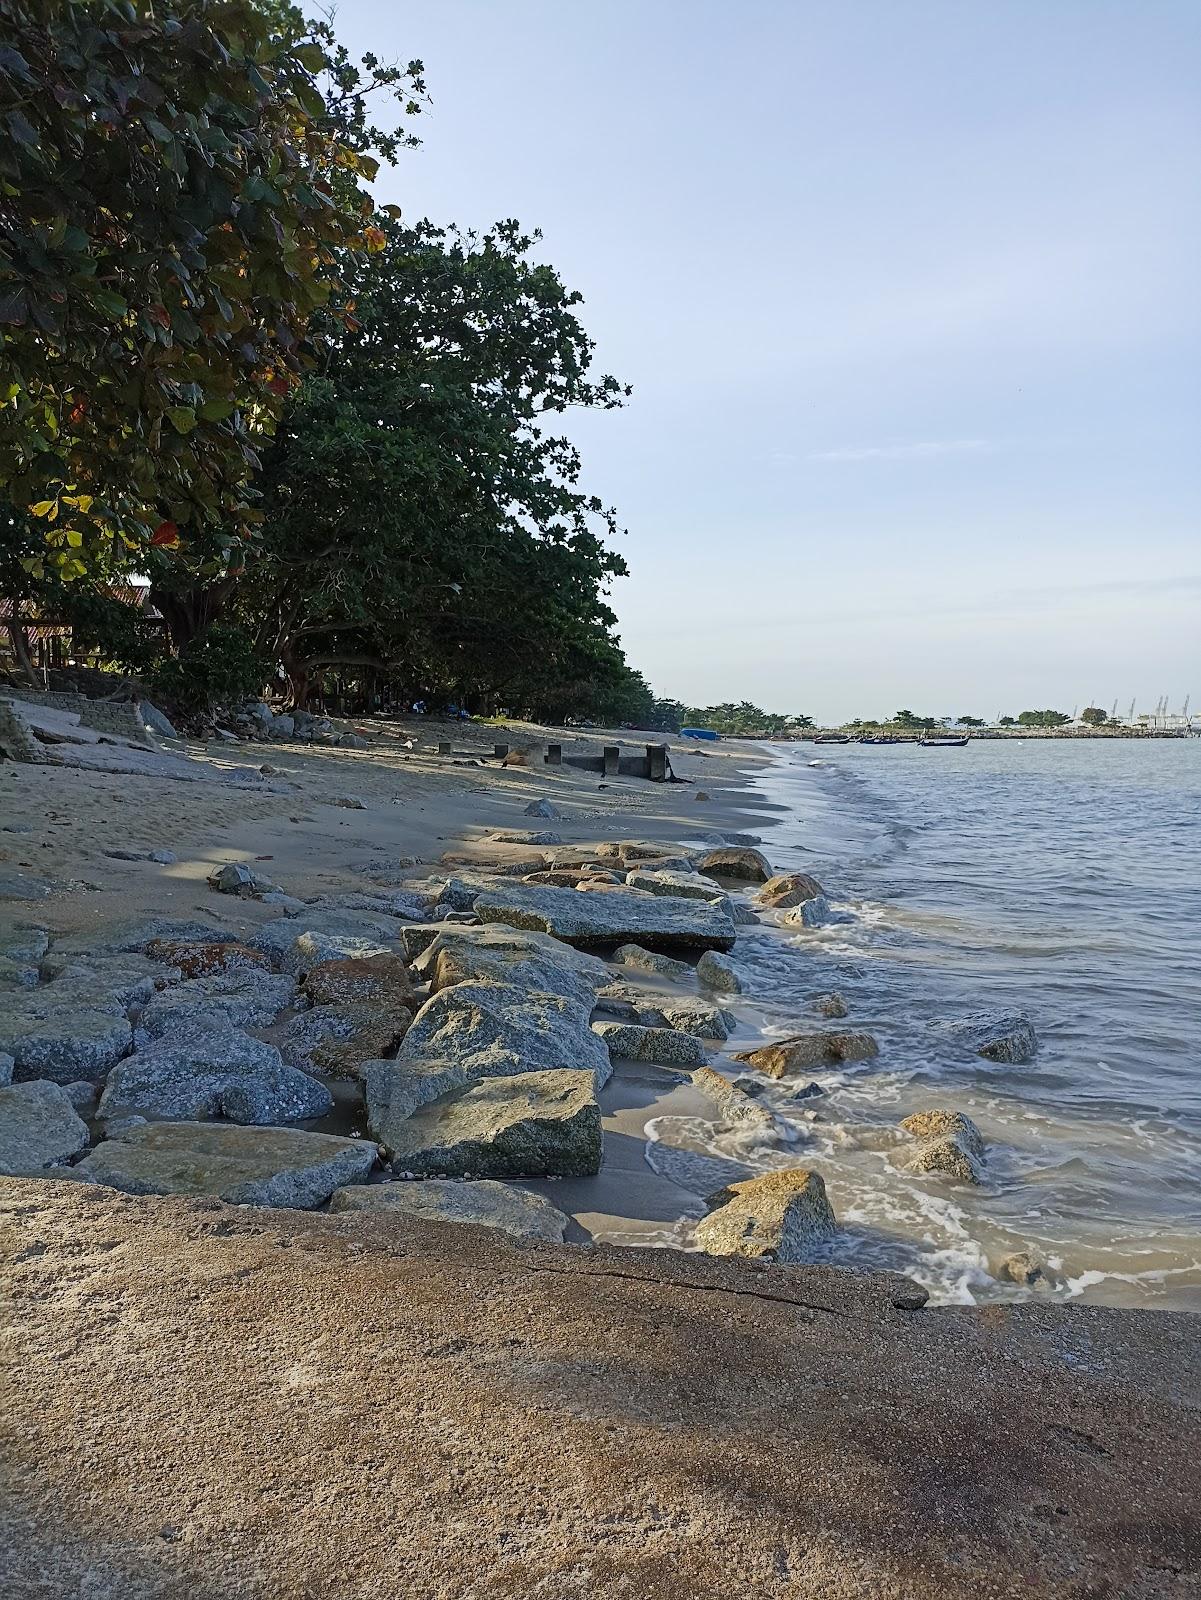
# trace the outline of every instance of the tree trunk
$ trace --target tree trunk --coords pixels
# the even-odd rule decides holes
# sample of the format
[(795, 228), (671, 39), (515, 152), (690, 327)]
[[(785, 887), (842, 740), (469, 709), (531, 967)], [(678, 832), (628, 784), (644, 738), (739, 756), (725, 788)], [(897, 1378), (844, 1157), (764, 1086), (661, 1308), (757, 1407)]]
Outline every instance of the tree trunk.
[(224, 609), (233, 591), (236, 580), (227, 577), (214, 584), (200, 585), (181, 591), (151, 587), (150, 600), (163, 616), (173, 646), (178, 653), (203, 635)]
[(17, 663), (31, 687), (42, 689), (46, 686), (42, 677), (34, 666), (30, 657), (24, 629), (15, 619), (7, 625)]

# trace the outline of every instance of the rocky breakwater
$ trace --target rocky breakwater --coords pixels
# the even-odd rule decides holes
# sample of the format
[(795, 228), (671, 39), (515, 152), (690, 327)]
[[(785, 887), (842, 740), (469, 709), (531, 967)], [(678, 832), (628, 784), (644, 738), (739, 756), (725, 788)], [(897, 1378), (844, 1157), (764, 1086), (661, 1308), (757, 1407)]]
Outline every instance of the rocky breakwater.
[[(727, 847), (698, 859), (643, 840), (563, 847), (553, 834), (513, 831), (495, 841), (505, 855), (423, 875), (415, 863), (370, 862), (357, 885), (307, 901), (291, 895), (244, 862), (229, 862), (211, 874), (214, 921), (155, 922), (94, 936), (11, 945), (13, 1000), (0, 1039), (10, 1057), (9, 1136), (0, 1149), (6, 1171), (49, 1174), (141, 1193), (205, 1195), (231, 1201), (312, 1209), (339, 1193), (337, 1208), (376, 1213), (390, 1208), (487, 1222), (509, 1231), (557, 1229), (513, 1180), (595, 1175), (605, 1156), (599, 1093), (616, 1068), (662, 1069), (665, 1085), (690, 1083), (712, 1101), (720, 1117), (774, 1139), (776, 1120), (707, 1061), (736, 1025), (727, 1007), (744, 986), (727, 953), (754, 912), (737, 887), (771, 882), (771, 865), (753, 848)], [(250, 899), (278, 913), (237, 938), (220, 922), (221, 907)], [(705, 1249), (740, 1251), (726, 1196), (715, 1210)], [(791, 1260), (802, 1236), (814, 1246), (821, 1229), (797, 1227), (792, 1200), (777, 1217)], [(810, 1197), (820, 1178), (774, 1175)], [(415, 1199), (414, 1179), (445, 1186)]]

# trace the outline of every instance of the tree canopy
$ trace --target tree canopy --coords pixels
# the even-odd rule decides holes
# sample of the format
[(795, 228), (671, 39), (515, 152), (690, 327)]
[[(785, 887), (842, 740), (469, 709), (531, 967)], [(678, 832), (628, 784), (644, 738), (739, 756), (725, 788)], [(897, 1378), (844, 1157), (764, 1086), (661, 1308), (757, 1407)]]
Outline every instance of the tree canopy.
[(1021, 712), (1017, 719), (1018, 724), (1026, 727), (1053, 728), (1070, 723), (1072, 719), (1070, 715), (1057, 711), (1049, 710), (1029, 710)]
[(379, 247), (363, 183), (375, 174), (374, 144), (390, 157), (401, 137), (368, 122), (367, 92), (383, 86), (415, 111), (423, 88), (420, 63), (386, 69), (369, 57), (360, 72), (324, 25), (309, 28), (292, 6), (235, 0), (85, 0), (58, 6), (15, 0), (5, 8), (0, 74), (0, 494), (42, 526), (44, 547), (28, 556), (30, 572), (70, 579), (139, 562), (149, 548), (171, 546), (182, 527), (217, 527), (227, 548), (249, 532), (258, 516), (245, 492), (264, 436), (307, 364), (306, 335), (313, 313), (329, 301), (337, 256)]
[(1081, 721), (1090, 726), (1101, 726), (1109, 721), (1108, 713), (1102, 708), (1090, 706), (1084, 708), (1080, 714)]

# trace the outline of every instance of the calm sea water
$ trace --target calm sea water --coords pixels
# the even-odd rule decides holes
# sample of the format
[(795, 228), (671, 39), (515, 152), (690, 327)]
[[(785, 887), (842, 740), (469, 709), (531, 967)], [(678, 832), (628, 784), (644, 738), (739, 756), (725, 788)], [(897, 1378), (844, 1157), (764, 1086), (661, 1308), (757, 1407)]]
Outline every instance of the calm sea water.
[[(1056, 1295), (1100, 1302), (1201, 1310), (1201, 741), (1027, 741), (926, 750), (916, 747), (789, 747), (756, 787), (783, 812), (765, 842), (777, 867), (813, 871), (829, 890), (838, 920), (821, 929), (740, 937), (737, 953), (753, 998), (742, 1020), (771, 1034), (794, 1030), (814, 992), (837, 988), (851, 1005), (851, 1025), (870, 1028), (882, 1046), (878, 1059), (813, 1074), (824, 1095), (800, 1104), (773, 1086), (768, 1093), (797, 1131), (792, 1150), (745, 1150), (663, 1130), (665, 1140), (759, 1167), (812, 1162), (824, 1175), (842, 1230), (832, 1258), (850, 1265), (903, 1269), (945, 1301), (1004, 1299), (1026, 1292), (998, 1282), (995, 1268), (1010, 1251), (1033, 1250), (1057, 1276)], [(977, 1189), (904, 1172), (909, 1141), (895, 1129), (901, 1116), (929, 1105), (963, 1110), (979, 1124), (990, 1145), (987, 1184)], [(950, 1046), (930, 1024), (980, 1010), (1013, 1008), (1029, 1013), (1040, 1037), (1039, 1053), (1026, 1065), (991, 1063)]]

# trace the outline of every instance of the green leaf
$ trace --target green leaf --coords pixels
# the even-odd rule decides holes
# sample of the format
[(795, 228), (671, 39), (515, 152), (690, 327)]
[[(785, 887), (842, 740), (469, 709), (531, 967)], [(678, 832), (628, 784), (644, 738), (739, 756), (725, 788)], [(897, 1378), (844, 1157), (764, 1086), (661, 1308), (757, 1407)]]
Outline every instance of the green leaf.
[(206, 401), (199, 409), (199, 417), (205, 422), (217, 422), (222, 421), (229, 417), (236, 409), (235, 402), (230, 399), (217, 398)]
[(188, 435), (196, 426), (197, 420), (196, 413), (189, 407), (172, 407), (168, 409), (167, 414), (175, 430), (182, 435)]

